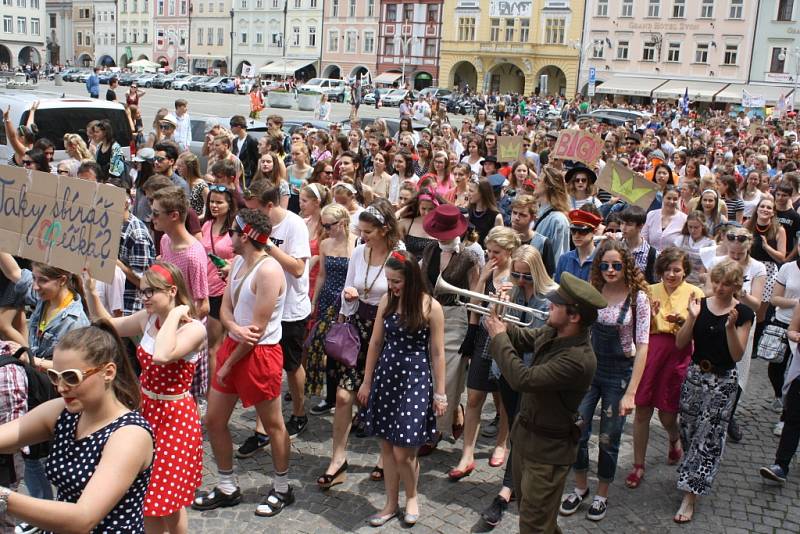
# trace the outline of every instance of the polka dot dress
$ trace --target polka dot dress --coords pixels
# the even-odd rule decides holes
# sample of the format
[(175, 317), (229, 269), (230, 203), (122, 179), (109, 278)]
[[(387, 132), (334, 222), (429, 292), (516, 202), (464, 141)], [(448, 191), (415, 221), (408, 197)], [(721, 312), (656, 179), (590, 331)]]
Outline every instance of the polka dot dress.
[[(142, 394), (142, 413), (154, 432), (156, 447), (152, 475), (145, 501), (144, 515), (148, 517), (159, 517), (169, 515), (191, 504), (196, 490), (202, 482), (202, 436), (199, 418), (192, 396), (172, 401), (152, 399)], [(194, 375), (196, 355), (164, 365), (153, 364), (152, 357), (155, 341), (151, 332), (152, 319), (148, 324), (137, 351), (137, 357), (142, 369), (140, 380), (142, 389), (153, 393), (165, 395), (177, 395), (189, 390)]]
[(428, 354), (430, 332), (428, 326), (415, 333), (406, 332), (396, 313), (384, 319), (384, 347), (375, 369), (368, 404), (362, 416), (368, 432), (400, 447), (416, 448), (435, 438), (436, 423), (432, 405), (433, 392)]
[[(45, 467), (47, 477), (57, 489), (57, 501), (74, 503), (78, 501), (101, 459), (104, 447), (110, 437), (117, 429), (130, 425), (140, 426), (151, 432), (149, 425), (139, 412), (128, 412), (109, 424), (82, 439), (75, 439), (80, 414), (72, 414), (65, 409), (57, 420), (50, 454)], [(138, 475), (126, 493), (103, 520), (93, 529), (92, 533), (144, 533), (143, 503), (152, 468), (149, 468)]]

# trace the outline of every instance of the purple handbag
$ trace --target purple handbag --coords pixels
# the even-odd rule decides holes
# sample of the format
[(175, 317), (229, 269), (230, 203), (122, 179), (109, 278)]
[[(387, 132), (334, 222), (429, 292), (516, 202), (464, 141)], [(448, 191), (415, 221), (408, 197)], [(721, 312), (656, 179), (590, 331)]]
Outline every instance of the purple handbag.
[(361, 347), (361, 341), (356, 327), (348, 321), (339, 323), (338, 322), (331, 325), (325, 337), (325, 350), (326, 354), (345, 366), (350, 368), (355, 367)]

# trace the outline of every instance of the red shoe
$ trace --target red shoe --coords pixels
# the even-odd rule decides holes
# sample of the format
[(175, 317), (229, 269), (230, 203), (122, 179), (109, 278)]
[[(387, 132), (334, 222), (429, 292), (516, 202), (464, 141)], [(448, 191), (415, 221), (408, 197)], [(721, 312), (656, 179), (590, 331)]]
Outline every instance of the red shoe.
[(669, 448), (667, 464), (670, 465), (676, 465), (681, 459), (683, 452), (682, 448), (679, 446), (676, 447), (676, 444), (680, 445), (680, 439), (674, 441), (670, 441), (670, 448)]
[(439, 443), (443, 438), (442, 433), (438, 433), (434, 441), (426, 443), (419, 448), (417, 455), (419, 457), (424, 457), (429, 455), (433, 453), (437, 448)]
[(475, 462), (473, 461), (463, 470), (453, 469), (449, 471), (448, 476), (451, 481), (458, 481), (468, 476), (475, 470), (476, 466)]
[[(503, 447), (503, 452), (502, 456), (498, 457), (493, 454), (490, 458), (488, 463), (492, 467), (501, 467), (505, 462), (505, 450)], [(496, 447), (495, 453), (497, 449)]]
[(644, 465), (634, 464), (633, 469), (626, 478), (625, 483), (628, 488), (633, 489), (638, 488), (644, 476)]
[[(464, 430), (464, 424), (462, 419), (462, 423), (458, 424), (452, 423), (452, 433), (454, 440), (458, 440), (463, 434)], [(462, 418), (465, 416), (463, 404), (459, 404), (459, 409), (462, 414)]]

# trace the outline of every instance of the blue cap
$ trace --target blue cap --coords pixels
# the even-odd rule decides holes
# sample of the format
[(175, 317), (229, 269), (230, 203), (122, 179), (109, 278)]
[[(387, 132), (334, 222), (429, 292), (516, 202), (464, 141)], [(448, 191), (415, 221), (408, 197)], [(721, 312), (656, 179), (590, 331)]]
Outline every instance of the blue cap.
[(488, 177), (489, 182), (493, 188), (499, 188), (506, 184), (506, 178), (501, 174), (493, 174)]

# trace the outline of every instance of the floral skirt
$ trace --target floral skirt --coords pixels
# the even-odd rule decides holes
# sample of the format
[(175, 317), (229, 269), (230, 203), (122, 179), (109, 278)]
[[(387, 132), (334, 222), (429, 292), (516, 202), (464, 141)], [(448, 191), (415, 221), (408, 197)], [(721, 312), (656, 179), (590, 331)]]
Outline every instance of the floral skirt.
[(305, 368), (306, 372), (305, 392), (306, 396), (319, 396), (326, 383), (326, 364), (327, 356), (325, 352), (325, 339), (331, 325), (338, 317), (338, 306), (331, 306), (324, 313), (320, 314), (320, 319), (313, 325), (309, 334), (309, 339), (307, 345), (307, 356)]

